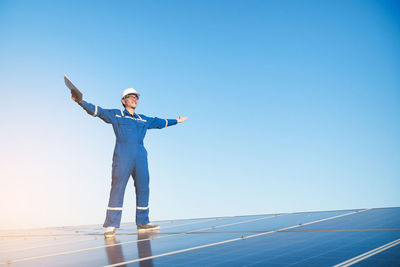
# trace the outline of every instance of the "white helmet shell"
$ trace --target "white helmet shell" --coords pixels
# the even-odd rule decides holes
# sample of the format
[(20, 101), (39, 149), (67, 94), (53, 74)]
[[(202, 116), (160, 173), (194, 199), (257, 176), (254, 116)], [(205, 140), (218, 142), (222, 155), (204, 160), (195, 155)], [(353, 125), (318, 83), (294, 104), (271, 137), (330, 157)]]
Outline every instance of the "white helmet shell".
[(124, 90), (122, 94), (122, 99), (126, 96), (130, 94), (136, 94), (139, 98), (140, 94), (133, 88), (128, 88)]

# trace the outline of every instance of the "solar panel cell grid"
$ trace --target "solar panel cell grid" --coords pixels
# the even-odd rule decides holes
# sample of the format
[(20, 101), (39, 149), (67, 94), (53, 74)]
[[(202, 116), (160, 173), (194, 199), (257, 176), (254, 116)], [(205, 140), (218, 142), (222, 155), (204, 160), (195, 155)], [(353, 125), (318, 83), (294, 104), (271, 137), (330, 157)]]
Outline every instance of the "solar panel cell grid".
[(300, 213), (195, 219), (159, 222), (162, 226), (160, 233), (150, 233), (137, 235), (134, 223), (123, 224), (115, 239), (103, 239), (103, 229), (97, 225), (32, 230), (21, 232), (0, 232), (0, 260), (4, 265), (8, 262), (15, 266), (114, 266), (118, 265), (141, 266), (145, 263), (149, 266), (184, 266), (191, 265), (214, 266), (270, 266), (279, 265), (312, 266), (330, 266), (341, 263), (382, 246), (385, 250), (354, 264), (364, 264), (368, 262), (379, 264), (393, 263), (400, 264), (397, 243), (390, 248), (385, 247), (389, 243), (400, 238), (400, 208), (357, 210)]

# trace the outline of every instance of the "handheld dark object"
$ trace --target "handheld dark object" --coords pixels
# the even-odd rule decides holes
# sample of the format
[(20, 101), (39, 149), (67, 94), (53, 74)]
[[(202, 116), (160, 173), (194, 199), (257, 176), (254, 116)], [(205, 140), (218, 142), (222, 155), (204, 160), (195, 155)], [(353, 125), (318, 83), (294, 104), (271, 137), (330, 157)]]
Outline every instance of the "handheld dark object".
[(64, 76), (64, 80), (66, 85), (71, 91), (72, 96), (75, 98), (78, 103), (81, 103), (82, 99), (82, 94), (79, 90), (70, 80), (65, 74)]

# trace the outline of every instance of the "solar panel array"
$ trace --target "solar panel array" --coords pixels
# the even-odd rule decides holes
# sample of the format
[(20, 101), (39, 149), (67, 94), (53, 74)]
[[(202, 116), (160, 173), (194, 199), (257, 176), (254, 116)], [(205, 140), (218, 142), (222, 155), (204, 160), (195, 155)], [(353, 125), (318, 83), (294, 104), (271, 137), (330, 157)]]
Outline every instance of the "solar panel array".
[(164, 221), (155, 222), (162, 226), (159, 232), (137, 233), (134, 223), (122, 224), (115, 238), (104, 239), (103, 234), (104, 229), (100, 226), (79, 226), (0, 232), (0, 265), (17, 266), (189, 266), (335, 266), (363, 265), (368, 266), (400, 266), (400, 208), (382, 208), (378, 209), (368, 209), (260, 215)]

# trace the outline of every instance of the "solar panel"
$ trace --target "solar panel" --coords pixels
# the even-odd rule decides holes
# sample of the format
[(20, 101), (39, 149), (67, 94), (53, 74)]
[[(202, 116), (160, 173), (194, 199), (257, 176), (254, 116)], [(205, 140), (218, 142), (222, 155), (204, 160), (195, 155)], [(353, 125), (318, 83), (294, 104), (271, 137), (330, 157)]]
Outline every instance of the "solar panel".
[(0, 264), (14, 266), (185, 266), (189, 265), (200, 266), (272, 266), (277, 265), (314, 266), (348, 266), (353, 265), (400, 266), (400, 208), (372, 209), (274, 214), (182, 220), (159, 221), (161, 228), (159, 232), (137, 233), (134, 223), (123, 223), (115, 238), (104, 239), (103, 234), (104, 229), (98, 225), (50, 228), (19, 231), (0, 231)]

